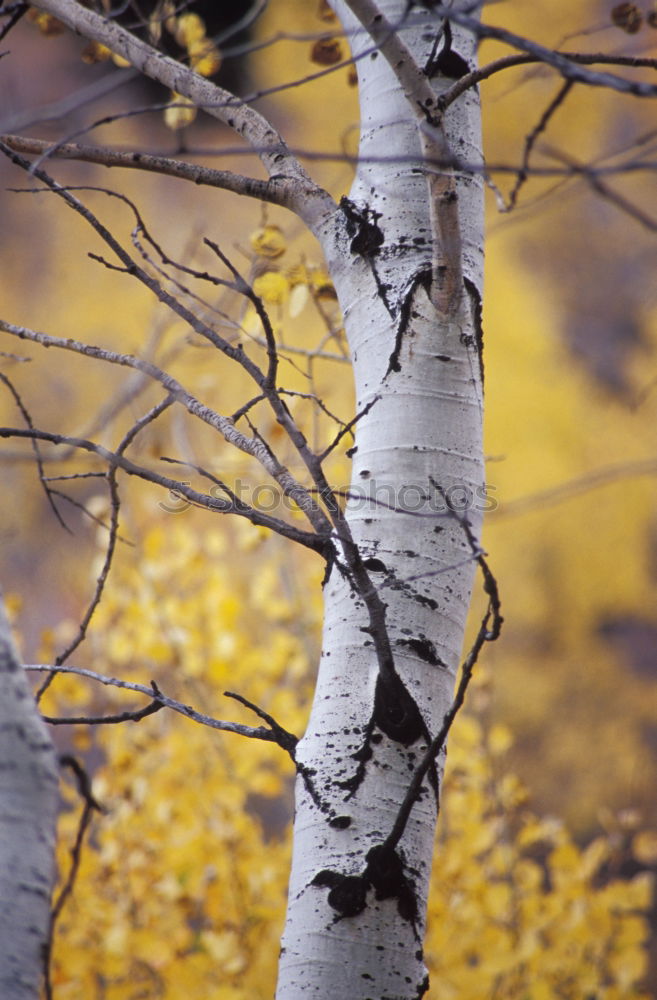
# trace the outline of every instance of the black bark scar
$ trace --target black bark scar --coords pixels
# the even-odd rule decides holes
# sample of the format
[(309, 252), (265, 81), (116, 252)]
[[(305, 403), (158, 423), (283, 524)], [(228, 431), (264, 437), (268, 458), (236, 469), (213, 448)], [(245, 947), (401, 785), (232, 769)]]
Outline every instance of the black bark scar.
[(464, 277), (464, 285), (469, 295), (472, 306), (475, 332), (475, 340), (478, 354), (481, 382), (484, 387), (484, 338), (482, 316), (482, 299), (478, 288), (469, 278)]
[(376, 681), (373, 718), (377, 728), (392, 740), (406, 747), (410, 746), (422, 736), (426, 728), (418, 707), (397, 672), (385, 676), (380, 673)]
[[(422, 738), (430, 745), (431, 735), (415, 701), (392, 664), (383, 672), (379, 672), (375, 687), (374, 704), (371, 717), (365, 729), (363, 743), (351, 756), (357, 763), (357, 767), (353, 775), (349, 778), (336, 782), (336, 786), (347, 792), (346, 799), (352, 798), (364, 780), (367, 766), (373, 755), (372, 744), (380, 741), (382, 737), (373, 732), (377, 729), (392, 741), (407, 748)], [(427, 775), (437, 802), (439, 801), (439, 785), (437, 767), (433, 761)]]
[(384, 234), (377, 221), (382, 218), (382, 213), (378, 213), (367, 205), (362, 210), (347, 197), (343, 196), (340, 202), (340, 208), (345, 216), (347, 233), (351, 237), (350, 250), (353, 254), (361, 256), (370, 266), (379, 295), (388, 313), (392, 314), (387, 294), (391, 286), (382, 281), (376, 268), (375, 260), (385, 239)]
[(423, 660), (433, 666), (438, 666), (447, 669), (447, 666), (437, 653), (434, 643), (424, 635), (419, 638), (403, 639), (397, 640), (398, 645), (406, 645)]
[(329, 888), (328, 903), (336, 913), (335, 921), (357, 916), (366, 909), (368, 889), (374, 889), (376, 901), (393, 898), (397, 900), (397, 909), (401, 918), (412, 925), (415, 934), (419, 941), (417, 925), (418, 910), (415, 886), (404, 870), (404, 863), (398, 851), (383, 844), (376, 844), (367, 852), (365, 871), (359, 875), (345, 875), (325, 868), (315, 875), (310, 884), (318, 888)]
[(424, 72), (427, 77), (431, 78), (439, 74), (449, 79), (459, 79), (470, 72), (470, 68), (466, 60), (452, 49), (453, 38), (450, 21), (445, 19), (443, 32), (444, 44), (440, 52), (430, 58), (427, 64), (424, 68)]
[(394, 347), (389, 359), (386, 376), (393, 372), (401, 372), (401, 365), (399, 359), (404, 336), (407, 330), (412, 314), (412, 305), (416, 288), (421, 284), (429, 294), (432, 276), (431, 267), (429, 263), (416, 273), (408, 286), (398, 311), (398, 322)]

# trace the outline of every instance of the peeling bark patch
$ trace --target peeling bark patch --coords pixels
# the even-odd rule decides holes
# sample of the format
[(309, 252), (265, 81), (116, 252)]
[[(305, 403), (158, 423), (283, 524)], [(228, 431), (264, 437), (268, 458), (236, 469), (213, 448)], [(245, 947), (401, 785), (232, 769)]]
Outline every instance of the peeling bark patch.
[(481, 381), (483, 387), (484, 383), (483, 334), (482, 309), (482, 298), (476, 285), (469, 278), (464, 278), (464, 285), (469, 295), (473, 311), (475, 337), (478, 355)]
[(393, 372), (401, 372), (401, 365), (399, 359), (404, 336), (407, 330), (409, 322), (412, 317), (412, 306), (416, 288), (421, 284), (429, 292), (431, 279), (431, 265), (426, 265), (414, 275), (401, 302), (398, 313), (399, 319), (396, 334), (394, 348), (390, 356), (386, 376)]

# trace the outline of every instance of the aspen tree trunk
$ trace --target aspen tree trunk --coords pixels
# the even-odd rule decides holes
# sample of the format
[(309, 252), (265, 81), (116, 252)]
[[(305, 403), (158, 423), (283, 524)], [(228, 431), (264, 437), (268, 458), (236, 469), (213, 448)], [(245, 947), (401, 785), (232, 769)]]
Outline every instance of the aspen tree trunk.
[[(478, 534), (482, 493), (480, 314), (483, 254), (483, 188), (477, 176), (452, 176), (419, 161), (432, 145), (432, 126), (418, 114), (415, 94), (406, 95), (390, 65), (351, 11), (357, 11), (365, 22), (372, 3), (333, 3), (349, 36), (358, 67), (361, 116), (359, 167), (350, 195), (320, 235), (344, 315), (354, 367), (358, 413), (370, 407), (358, 423), (347, 521), (374, 596), (345, 567), (355, 565), (344, 545), (326, 583), (323, 651), (308, 731), (299, 745), (293, 866), (279, 974), (277, 1000), (408, 1000), (422, 996), (429, 985), (422, 950), (437, 809), (436, 780), (427, 780), (395, 851), (381, 847), (395, 823), (411, 774), (451, 704), (473, 580), (472, 548), (460, 519), (446, 511), (445, 494)], [(439, 146), (471, 164), (481, 160), (478, 93), (469, 91), (448, 109)], [(415, 25), (398, 33), (420, 68), (427, 64), (442, 18), (402, 0), (382, 0), (375, 6), (393, 27), (408, 13)], [(452, 50), (474, 67), (474, 38), (452, 25)], [(438, 94), (454, 81), (437, 74), (429, 82)], [(460, 233), (449, 232), (449, 213), (457, 203)], [(442, 193), (448, 221), (430, 201)], [(456, 273), (459, 287), (448, 285)]]
[(54, 853), (55, 825), (58, 803), (58, 784), (54, 750), (45, 726), (40, 717), (12, 641), (8, 624), (0, 598), (0, 705), (3, 711), (0, 726), (0, 997), (4, 1000), (34, 1000), (38, 997), (50, 925), (50, 897), (55, 871)]

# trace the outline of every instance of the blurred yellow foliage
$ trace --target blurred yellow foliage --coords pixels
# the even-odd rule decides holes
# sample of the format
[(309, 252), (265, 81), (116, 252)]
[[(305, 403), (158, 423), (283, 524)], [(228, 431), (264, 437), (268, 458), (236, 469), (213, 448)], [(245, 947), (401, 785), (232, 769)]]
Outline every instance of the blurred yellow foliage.
[(250, 237), (250, 243), (252, 248), (255, 253), (262, 257), (273, 259), (277, 258), (283, 254), (287, 248), (287, 241), (280, 227), (276, 225), (266, 225), (253, 232)]
[(164, 110), (164, 121), (167, 127), (173, 130), (179, 130), (191, 124), (195, 119), (197, 115), (197, 109), (192, 101), (179, 94), (172, 93), (171, 100), (168, 107)]
[[(94, 794), (108, 811), (95, 819), (91, 840), (85, 848), (75, 893), (62, 915), (56, 940), (54, 980), (61, 1000), (100, 993), (107, 1000), (142, 998), (205, 996), (255, 1000), (272, 996), (288, 876), (293, 765), (275, 745), (207, 729), (165, 710), (139, 723), (94, 730), (94, 754), (104, 760), (94, 779)], [(612, 834), (600, 836), (583, 848), (577, 846), (562, 823), (530, 812), (525, 791), (503, 761), (512, 741), (507, 728), (467, 713), (459, 718), (450, 745), (430, 903), (427, 957), (436, 997), (458, 1000), (599, 997), (605, 1000), (648, 1000), (638, 986), (646, 970), (647, 911), (651, 902), (652, 876), (643, 873), (626, 882), (610, 875), (618, 846)], [(258, 719), (222, 694), (228, 687), (261, 705), (291, 731), (303, 731), (319, 639), (320, 605), (316, 563), (300, 557), (290, 567), (290, 553), (271, 537), (253, 547), (239, 531), (231, 541), (223, 529), (189, 524), (185, 515), (169, 515), (150, 525), (141, 542), (139, 558), (123, 558), (99, 614), (93, 642), (93, 661), (101, 671), (136, 680), (155, 679), (164, 692), (209, 714), (258, 725)], [(60, 869), (66, 873), (79, 809), (70, 790), (60, 824)], [(69, 677), (48, 692), (54, 710), (65, 711), (73, 684), (99, 709), (99, 692)], [(634, 856), (645, 861), (653, 856), (654, 834), (643, 831), (634, 837)], [(475, 701), (486, 704), (491, 681), (482, 669), (476, 682)], [(130, 696), (113, 695), (111, 705), (124, 707)]]
[(278, 305), (284, 302), (287, 298), (289, 294), (290, 286), (288, 281), (284, 274), (274, 271), (266, 271), (254, 279), (253, 284), (253, 290), (259, 296), (269, 305)]

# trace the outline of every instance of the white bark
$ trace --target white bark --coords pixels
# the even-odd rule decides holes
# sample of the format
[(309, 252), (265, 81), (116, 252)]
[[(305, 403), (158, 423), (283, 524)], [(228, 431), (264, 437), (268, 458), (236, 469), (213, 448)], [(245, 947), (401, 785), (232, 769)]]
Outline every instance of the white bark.
[(12, 641), (8, 624), (0, 598), (0, 704), (2, 711), (0, 722), (0, 996), (5, 1000), (34, 1000), (38, 997), (50, 922), (50, 896), (55, 872), (54, 849), (58, 793), (57, 772), (54, 750), (45, 726), (40, 717)]
[[(380, 52), (358, 61), (361, 108), (360, 168), (348, 199), (382, 231), (383, 243), (369, 259), (352, 251), (354, 234), (342, 209), (324, 230), (324, 248), (344, 313), (353, 360), (358, 410), (379, 398), (358, 424), (351, 493), (367, 495), (370, 488), (378, 500), (352, 500), (346, 509), (351, 532), (363, 558), (381, 560), (369, 577), (386, 607), (386, 625), (397, 674), (419, 709), (428, 734), (435, 735), (451, 702), (473, 579), (472, 551), (459, 520), (431, 509), (442, 504), (433, 482), (446, 491), (463, 485), (476, 504), (465, 513), (477, 534), (483, 481), (481, 441), (482, 403), (477, 318), (482, 279), (482, 191), (478, 179), (442, 177), (457, 189), (462, 253), (460, 264), (467, 286), (448, 314), (436, 311), (439, 290), (420, 281), (445, 248), (435, 245), (437, 227), (429, 203), (426, 172), (417, 168), (424, 144), (415, 110)], [(401, 885), (377, 892), (367, 861), (368, 850), (381, 844), (393, 826), (412, 771), (428, 741), (426, 733), (408, 745), (383, 733), (374, 716), (374, 691), (381, 673), (364, 599), (336, 567), (325, 588), (325, 619), (322, 658), (310, 723), (296, 754), (305, 776), (298, 778), (293, 867), (277, 999), (318, 998), (322, 1000), (408, 1000), (422, 995), (427, 986), (422, 947), (436, 814), (435, 791), (428, 786), (414, 807), (397, 851), (404, 865)], [(481, 158), (478, 96), (471, 92), (450, 109), (442, 140), (469, 163)], [(428, 12), (422, 25), (403, 32), (403, 39), (420, 66), (424, 66), (441, 19)], [(343, 2), (335, 6), (351, 36), (354, 55), (372, 46)], [(340, 891), (366, 892), (363, 909), (353, 915), (340, 914)], [(474, 66), (473, 38), (454, 30), (454, 49)], [(405, 0), (386, 0), (377, 6), (393, 25), (405, 11)], [(358, 762), (368, 742), (372, 758)], [(360, 881), (342, 882), (340, 876), (361, 877)], [(420, 505), (416, 514), (398, 509)]]

